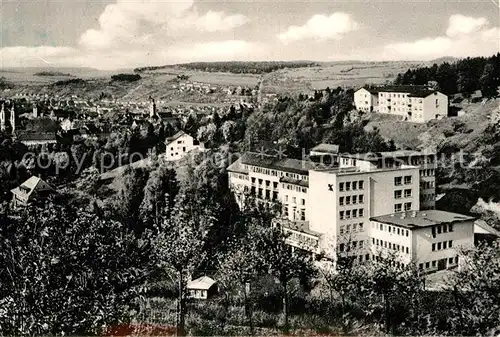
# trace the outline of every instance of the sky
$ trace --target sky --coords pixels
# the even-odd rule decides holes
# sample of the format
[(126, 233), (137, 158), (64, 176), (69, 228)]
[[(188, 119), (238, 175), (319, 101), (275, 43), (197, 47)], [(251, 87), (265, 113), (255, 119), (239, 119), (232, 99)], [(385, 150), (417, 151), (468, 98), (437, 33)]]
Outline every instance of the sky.
[(258, 0), (30, 0), (2, 0), (0, 6), (0, 67), (33, 67), (37, 66), (86, 67), (109, 70), (113, 69), (203, 61), (253, 60), (374, 61), (403, 60), (431, 60), (442, 57), (489, 56), (500, 51), (500, 7), (497, 0), (341, 0)]

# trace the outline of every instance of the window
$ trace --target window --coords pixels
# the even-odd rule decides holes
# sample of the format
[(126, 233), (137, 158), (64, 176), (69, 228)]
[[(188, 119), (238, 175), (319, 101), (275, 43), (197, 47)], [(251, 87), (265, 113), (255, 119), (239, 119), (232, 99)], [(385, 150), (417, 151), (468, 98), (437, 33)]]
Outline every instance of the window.
[(345, 205), (344, 204), (344, 197), (340, 197), (339, 200), (340, 207), (341, 206)]
[(305, 205), (305, 199), (301, 199), (301, 205)]
[(400, 199), (402, 196), (402, 190), (395, 190), (394, 193), (394, 198), (396, 199)]
[(436, 260), (432, 261), (432, 266), (433, 268), (436, 267), (436, 261), (434, 261)]
[(355, 195), (353, 196), (352, 197), (352, 204), (357, 204), (357, 196)]
[(352, 244), (352, 248), (355, 249), (357, 248), (357, 241), (353, 241)]
[(387, 248), (392, 249), (392, 243), (387, 244), (390, 246)]
[(392, 227), (390, 226), (388, 226), (388, 232), (391, 233), (391, 231)]
[(383, 231), (384, 229), (384, 228), (383, 224), (380, 224), (380, 230)]
[(379, 239), (376, 239), (376, 245), (379, 246), (380, 244), (380, 243)]
[(344, 211), (341, 211), (339, 212), (340, 220), (342, 220), (344, 219)]
[(426, 269), (430, 268), (430, 264), (431, 263), (427, 262), (425, 264)]
[(348, 219), (352, 218), (351, 217), (351, 211), (349, 210), (347, 210), (345, 214), (345, 218)]
[(372, 244), (375, 244), (376, 240), (375, 242), (375, 238), (372, 238)]
[(359, 241), (359, 247), (361, 250), (364, 246), (364, 241)]
[(447, 242), (449, 243), (448, 244), (449, 248), (452, 248), (453, 246), (453, 241), (451, 240)]
[(406, 231), (406, 237), (410, 236), (409, 235), (409, 231), (407, 229)]
[(443, 243), (443, 249), (447, 249), (447, 243), (445, 240)]
[(283, 212), (285, 217), (288, 217), (289, 215), (288, 209), (288, 205), (284, 205)]
[(364, 203), (364, 195), (359, 195), (358, 198), (358, 200), (360, 204)]
[(402, 210), (402, 204), (395, 204), (394, 208), (394, 212), (401, 212)]
[(432, 251), (435, 251), (436, 249), (436, 245), (434, 242), (432, 245)]
[(344, 243), (341, 243), (339, 246), (340, 253), (341, 252), (343, 252), (345, 247)]
[(412, 206), (412, 203), (411, 202), (407, 202), (406, 204), (405, 202), (404, 209), (406, 211), (407, 211), (411, 210)]
[[(364, 230), (364, 224), (363, 223), (359, 223), (359, 232), (363, 232)], [(451, 241), (449, 242), (451, 243)], [(451, 244), (449, 245), (451, 246)]]
[(412, 183), (412, 176), (405, 176), (404, 179), (404, 184), (407, 185)]
[(397, 186), (401, 186), (402, 184), (402, 177), (395, 177), (394, 180), (394, 185)]
[[(355, 209), (353, 210), (352, 211), (352, 216), (353, 218), (357, 218), (357, 210)], [(356, 224), (352, 225), (355, 226), (356, 226)]]
[(441, 234), (442, 231), (441, 226), (437, 226), (437, 233), (440, 234)]
[(404, 192), (404, 197), (407, 198), (411, 197), (412, 195), (412, 190), (410, 189), (405, 189)]
[(346, 205), (350, 205), (351, 203), (351, 198), (352, 197), (348, 196), (346, 198)]
[(352, 182), (352, 188), (353, 190), (357, 190), (357, 181), (353, 181), (355, 182)]
[(343, 225), (341, 225), (339, 230), (340, 234), (344, 234), (344, 230), (345, 226)]
[(364, 209), (359, 209), (359, 217), (363, 217), (364, 215)]
[(455, 264), (457, 264), (459, 259), (457, 255), (455, 258)]
[(358, 181), (358, 189), (362, 190), (364, 187), (364, 181), (360, 180), (362, 181)]
[(441, 246), (442, 246), (441, 242), (438, 242), (437, 245), (437, 250), (441, 250)]
[(400, 235), (400, 228), (397, 228), (397, 235)]
[(342, 182), (340, 183), (339, 184), (339, 191), (344, 191), (344, 183)]
[(406, 247), (406, 254), (409, 254), (409, 249), (410, 248)]
[(449, 264), (453, 264), (453, 258), (449, 258), (448, 261)]
[(305, 209), (301, 209), (300, 213), (301, 211), (301, 221), (305, 221)]
[(351, 231), (351, 225), (349, 224), (347, 225), (346, 226), (346, 233), (350, 233)]
[(350, 182), (346, 182), (346, 191), (350, 191), (351, 189), (351, 183)]
[(453, 232), (453, 224), (449, 224), (448, 227), (449, 225), (449, 232)]

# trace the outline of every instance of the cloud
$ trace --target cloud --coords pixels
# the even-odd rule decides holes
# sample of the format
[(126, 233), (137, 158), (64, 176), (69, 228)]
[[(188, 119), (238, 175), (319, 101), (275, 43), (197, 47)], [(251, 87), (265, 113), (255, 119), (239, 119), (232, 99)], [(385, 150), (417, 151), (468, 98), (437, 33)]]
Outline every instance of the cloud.
[(308, 39), (323, 40), (328, 40), (330, 39), (337, 40), (341, 39), (344, 35), (359, 28), (359, 24), (355, 21), (352, 18), (349, 14), (341, 12), (335, 12), (329, 16), (323, 15), (315, 15), (308, 20), (303, 26), (290, 26), (285, 32), (278, 34), (278, 38), (285, 44), (292, 42)]
[(462, 34), (469, 34), (480, 31), (484, 27), (488, 25), (488, 21), (484, 18), (476, 18), (468, 17), (459, 14), (453, 15), (449, 18), (449, 25), (445, 35), (452, 37), (458, 36)]
[(250, 58), (254, 56), (259, 52), (259, 48), (255, 44), (240, 40), (228, 40), (226, 41), (219, 41), (213, 42), (197, 43), (179, 46), (174, 46), (167, 48), (164, 52), (165, 57), (169, 56), (174, 57), (175, 62), (184, 62), (187, 60), (194, 61), (214, 61), (223, 59), (224, 60), (241, 60)]
[(386, 45), (382, 53), (382, 58), (392, 60), (429, 60), (445, 56), (461, 57), (474, 56), (488, 56), (498, 52), (500, 48), (500, 31), (498, 27), (489, 27), (489, 22), (484, 18), (476, 18), (463, 16), (459, 14), (450, 16), (446, 35), (441, 36), (424, 38), (410, 42), (406, 42), (394, 43)]
[(99, 29), (88, 29), (80, 38), (80, 47), (90, 49), (99, 49), (127, 47), (140, 45), (143, 47), (147, 45), (157, 46), (159, 42), (166, 45), (176, 38), (201, 32), (214, 32), (231, 30), (247, 23), (248, 19), (242, 14), (229, 15), (220, 11), (209, 11), (203, 14), (199, 13), (192, 0), (175, 1), (171, 0), (162, 1), (152, 0), (133, 1), (119, 0), (114, 4), (108, 5), (99, 18)]
[(77, 49), (70, 47), (64, 47), (42, 46), (37, 47), (15, 46), (10, 47), (5, 47), (0, 49), (0, 55), (1, 65), (4, 67), (29, 67), (46, 66), (54, 63), (58, 64), (61, 59), (76, 57), (80, 53)]

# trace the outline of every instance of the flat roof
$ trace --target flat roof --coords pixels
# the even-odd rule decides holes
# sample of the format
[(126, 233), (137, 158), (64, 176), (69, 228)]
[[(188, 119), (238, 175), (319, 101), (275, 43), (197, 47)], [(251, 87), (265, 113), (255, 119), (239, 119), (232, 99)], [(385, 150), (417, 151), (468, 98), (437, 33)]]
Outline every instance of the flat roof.
[(243, 164), (277, 170), (284, 171), (306, 175), (308, 174), (309, 169), (314, 168), (317, 164), (311, 161), (301, 160), (286, 158), (279, 158), (276, 156), (267, 155), (253, 152), (246, 152), (239, 160)]
[(373, 161), (385, 158), (393, 158), (408, 157), (415, 156), (413, 157), (422, 156), (431, 156), (437, 154), (434, 152), (426, 152), (410, 150), (395, 150), (397, 151), (392, 151), (365, 153), (353, 153), (355, 154), (347, 153), (343, 153), (339, 154), (339, 157), (350, 158), (369, 161)]
[(426, 210), (424, 211), (411, 211), (394, 213), (370, 218), (371, 221), (376, 221), (382, 223), (401, 227), (410, 229), (430, 227), (433, 226), (446, 223), (457, 223), (476, 220), (476, 218), (470, 216), (438, 210)]

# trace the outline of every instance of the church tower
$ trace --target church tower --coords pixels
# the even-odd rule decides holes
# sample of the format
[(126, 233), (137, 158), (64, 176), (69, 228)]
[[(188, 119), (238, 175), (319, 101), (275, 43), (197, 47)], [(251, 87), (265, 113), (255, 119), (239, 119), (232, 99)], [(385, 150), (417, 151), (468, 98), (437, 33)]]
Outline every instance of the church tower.
[(10, 113), (10, 121), (12, 132), (13, 135), (15, 132), (15, 108), (13, 103), (12, 106)]
[(6, 119), (4, 105), (3, 103), (1, 108), (0, 115), (0, 131), (5, 131), (5, 123)]
[(149, 97), (150, 103), (149, 111), (150, 117), (154, 117), (156, 114), (156, 106), (155, 101), (151, 96)]
[(34, 103), (33, 106), (33, 115), (32, 113), (33, 118), (38, 118), (38, 107), (36, 103)]

